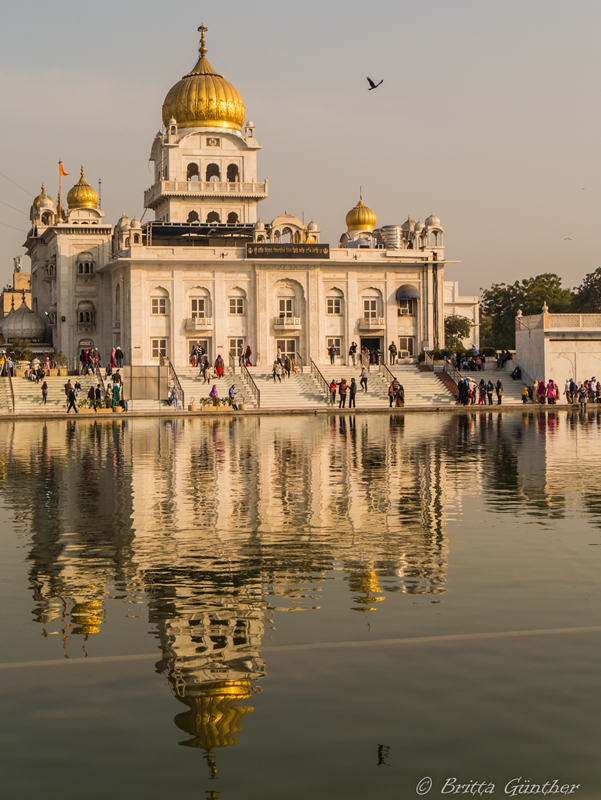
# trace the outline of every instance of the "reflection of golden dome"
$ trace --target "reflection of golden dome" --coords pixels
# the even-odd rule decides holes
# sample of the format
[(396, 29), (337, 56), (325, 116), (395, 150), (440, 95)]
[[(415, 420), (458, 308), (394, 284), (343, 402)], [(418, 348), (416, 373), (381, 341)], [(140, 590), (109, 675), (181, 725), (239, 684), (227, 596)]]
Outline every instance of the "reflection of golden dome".
[(80, 603), (74, 605), (71, 611), (71, 617), (74, 624), (79, 626), (73, 630), (74, 634), (83, 635), (89, 635), (99, 633), (103, 617), (102, 603), (97, 600)]
[(199, 695), (178, 697), (190, 710), (177, 716), (174, 721), (179, 728), (195, 738), (182, 744), (186, 746), (208, 750), (215, 748), (232, 746), (238, 744), (238, 739), (234, 736), (242, 730), (241, 722), (244, 715), (255, 710), (251, 707), (237, 705), (236, 701), (251, 698), (251, 684), (249, 680), (215, 682), (203, 685)]
[(377, 220), (376, 214), (368, 207), (363, 202), (361, 198), (359, 202), (347, 215), (346, 220), (347, 229), (349, 232), (356, 231), (372, 231), (375, 227)]
[(207, 51), (204, 34), (207, 29), (203, 23), (199, 29), (201, 36), (200, 57), (192, 71), (174, 86), (169, 91), (163, 105), (163, 122), (167, 127), (172, 117), (181, 128), (200, 127), (210, 127), (241, 130), (245, 120), (245, 108), (241, 95), (224, 77), (216, 73), (206, 58)]
[(382, 602), (386, 599), (382, 596), (373, 596), (377, 593), (381, 593), (381, 589), (376, 572), (372, 571), (367, 571), (359, 573), (351, 573), (349, 580), (351, 591), (359, 593), (360, 596), (353, 597), (353, 601), (362, 607), (353, 609), (359, 611), (374, 611), (375, 609), (367, 607), (374, 603)]
[(80, 181), (70, 190), (67, 196), (68, 205), (70, 209), (88, 208), (92, 209), (96, 209), (99, 201), (99, 197), (97, 193), (86, 181), (84, 177), (84, 168), (82, 164), (81, 171)]
[(41, 189), (41, 193), (35, 198), (33, 202), (33, 206), (38, 209), (47, 209), (54, 209), (55, 205), (53, 200), (50, 196), (45, 193), (45, 187), (42, 183)]

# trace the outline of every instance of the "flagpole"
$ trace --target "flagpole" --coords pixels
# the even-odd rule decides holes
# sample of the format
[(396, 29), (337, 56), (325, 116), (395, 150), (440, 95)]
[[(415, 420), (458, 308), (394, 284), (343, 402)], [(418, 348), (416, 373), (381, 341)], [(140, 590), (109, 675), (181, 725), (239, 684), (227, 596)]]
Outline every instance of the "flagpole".
[(62, 210), (62, 179), (61, 160), (59, 160), (59, 177), (58, 200), (58, 207), (57, 209), (59, 218), (59, 222), (62, 222), (63, 215)]

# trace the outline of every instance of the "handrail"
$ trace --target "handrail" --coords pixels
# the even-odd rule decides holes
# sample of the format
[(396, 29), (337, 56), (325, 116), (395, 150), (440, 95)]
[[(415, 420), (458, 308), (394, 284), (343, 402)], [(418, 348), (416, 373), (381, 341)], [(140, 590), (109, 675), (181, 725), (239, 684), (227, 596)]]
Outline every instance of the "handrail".
[(95, 369), (95, 374), (97, 379), (100, 384), (102, 392), (102, 397), (104, 398), (106, 394), (106, 390), (103, 378), (102, 377), (100, 366), (96, 362)]
[(16, 410), (16, 406), (14, 388), (12, 379), (11, 370), (7, 368), (7, 373), (8, 375), (11, 394), (12, 406), (12, 411), (14, 414)]
[(300, 371), (302, 375), (304, 365), (303, 358), (301, 354), (297, 352), (294, 357), (295, 367), (300, 365)]
[(325, 378), (321, 372), (318, 367), (312, 359), (311, 362), (311, 373), (315, 378), (320, 386), (321, 389), (325, 392), (327, 400), (329, 401), (331, 396), (331, 392), (330, 385)]
[(434, 371), (434, 361), (433, 357), (429, 351), (425, 349), (424, 354), (424, 364), (431, 367), (432, 371)]
[(180, 404), (182, 409), (184, 408), (184, 401), (185, 399), (184, 392), (176, 372), (170, 359), (166, 358), (166, 362), (168, 367), (169, 373), (169, 378), (173, 383), (173, 387), (175, 391), (176, 396)]
[(390, 383), (397, 379), (387, 365), (382, 362), (379, 365), (379, 372), (386, 378), (390, 380)]
[(260, 391), (255, 382), (246, 365), (241, 365), (241, 373), (245, 378), (247, 382), (251, 392), (256, 402), (258, 408), (260, 408)]
[(443, 371), (447, 374), (454, 380), (457, 385), (463, 380), (462, 374), (453, 366), (451, 362), (447, 359), (444, 364)]

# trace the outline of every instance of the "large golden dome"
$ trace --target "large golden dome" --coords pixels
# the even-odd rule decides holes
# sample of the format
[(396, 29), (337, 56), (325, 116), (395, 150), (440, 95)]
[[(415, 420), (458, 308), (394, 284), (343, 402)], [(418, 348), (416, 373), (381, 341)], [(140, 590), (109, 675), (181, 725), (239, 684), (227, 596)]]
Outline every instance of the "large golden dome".
[(82, 164), (81, 171), (80, 181), (70, 190), (67, 196), (68, 205), (70, 209), (88, 208), (92, 209), (96, 209), (99, 201), (99, 197), (97, 193), (86, 181), (84, 177), (84, 168)]
[(346, 220), (347, 229), (349, 232), (358, 231), (373, 231), (375, 227), (377, 220), (376, 214), (368, 207), (363, 202), (361, 198), (359, 202), (347, 215)]
[(163, 122), (166, 127), (173, 117), (181, 128), (208, 127), (241, 130), (245, 120), (245, 107), (241, 96), (234, 86), (222, 76), (216, 73), (206, 58), (205, 33), (208, 30), (203, 23), (199, 29), (201, 36), (200, 57), (192, 71), (170, 89), (164, 102), (162, 112)]

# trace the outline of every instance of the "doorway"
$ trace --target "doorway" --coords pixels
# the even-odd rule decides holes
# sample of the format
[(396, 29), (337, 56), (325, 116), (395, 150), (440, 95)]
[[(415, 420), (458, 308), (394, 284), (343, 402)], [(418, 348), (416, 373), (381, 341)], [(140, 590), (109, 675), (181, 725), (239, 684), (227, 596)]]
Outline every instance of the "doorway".
[(285, 340), (276, 340), (276, 349), (280, 348), (284, 357), (288, 356), (291, 358), (296, 359), (296, 355), (298, 348), (298, 339), (287, 339)]
[(189, 357), (194, 346), (196, 346), (198, 350), (202, 348), (202, 353), (203, 357), (206, 355), (210, 363), (211, 361), (211, 350), (210, 345), (211, 341), (209, 338), (204, 340), (188, 340), (188, 355)]

